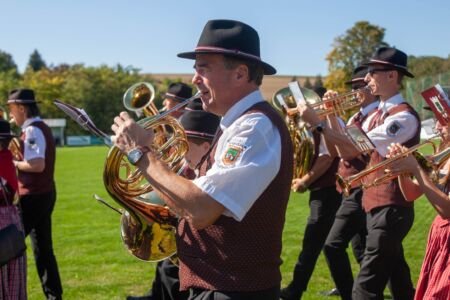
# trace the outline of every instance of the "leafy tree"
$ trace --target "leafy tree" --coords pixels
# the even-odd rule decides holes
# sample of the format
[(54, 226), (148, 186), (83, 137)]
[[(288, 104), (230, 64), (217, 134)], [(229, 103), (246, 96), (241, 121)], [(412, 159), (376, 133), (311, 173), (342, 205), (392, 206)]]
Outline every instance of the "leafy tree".
[(334, 40), (333, 49), (327, 56), (329, 75), (325, 82), (325, 86), (329, 89), (333, 89), (339, 91), (345, 90), (345, 80), (350, 79), (353, 69), (371, 57), (377, 48), (389, 45), (383, 41), (385, 32), (384, 28), (374, 25), (373, 25), (366, 21), (358, 21), (352, 28), (348, 29), (344, 35), (339, 36)]
[(6, 72), (12, 70), (14, 70), (16, 73), (17, 71), (17, 66), (14, 61), (11, 55), (5, 52), (0, 50), (0, 72)]
[(429, 76), (447, 72), (450, 70), (450, 55), (447, 59), (435, 56), (422, 56), (418, 57), (412, 56), (408, 56), (408, 68), (416, 77)]
[(34, 71), (38, 71), (44, 68), (46, 68), (46, 64), (44, 60), (42, 58), (39, 52), (38, 52), (36, 48), (33, 53), (30, 56), (27, 68), (31, 68)]
[(307, 77), (303, 84), (303, 87), (308, 89), (312, 89), (313, 87), (313, 85), (312, 85), (309, 77)]
[(313, 87), (313, 88), (317, 88), (325, 86), (323, 84), (323, 83), (321, 75), (317, 75), (314, 82)]

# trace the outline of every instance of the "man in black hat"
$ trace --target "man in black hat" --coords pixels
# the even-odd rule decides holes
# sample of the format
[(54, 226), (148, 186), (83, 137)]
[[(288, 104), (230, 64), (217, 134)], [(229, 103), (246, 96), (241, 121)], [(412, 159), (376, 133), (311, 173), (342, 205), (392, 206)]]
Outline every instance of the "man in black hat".
[[(194, 179), (196, 174), (189, 171), (195, 170), (197, 165), (209, 149), (220, 122), (220, 118), (212, 113), (207, 112), (202, 109), (202, 104), (200, 99), (194, 99), (186, 108), (180, 119), (180, 122), (184, 129), (187, 137), (188, 145), (189, 149), (184, 157), (189, 169), (183, 172), (188, 179)], [(155, 277), (149, 294), (142, 296), (128, 296), (126, 300), (154, 300), (158, 299), (169, 300), (183, 300), (188, 298), (189, 292), (179, 290), (180, 285), (178, 273), (179, 269), (169, 258), (157, 263)]]
[[(173, 83), (169, 85), (167, 92), (162, 95), (163, 99), (164, 110), (169, 110), (181, 102), (188, 98), (192, 97), (192, 88), (188, 85), (184, 83)], [(172, 117), (179, 118), (183, 114), (183, 110), (180, 109), (171, 113)]]
[(18, 172), (20, 202), (26, 235), (30, 234), (31, 242), (42, 287), (47, 299), (62, 299), (62, 288), (56, 259), (54, 255), (52, 242), (51, 217), (55, 203), (56, 195), (54, 176), (55, 152), (55, 143), (50, 128), (39, 118), (39, 111), (33, 89), (14, 89), (9, 95), (7, 103), (9, 107), (11, 120), (22, 128), (21, 141), (23, 160), (14, 162)]
[[(389, 280), (392, 295), (394, 299), (412, 299), (414, 295), (414, 290), (410, 276), (409, 268), (404, 258), (402, 242), (412, 225), (414, 217), (413, 203), (406, 201), (400, 190), (397, 178), (365, 190), (362, 199), (362, 204), (367, 216), (367, 230), (366, 247), (361, 265), (361, 269), (354, 283), (353, 294), (353, 299), (382, 299), (385, 286)], [(374, 165), (384, 160), (390, 144), (396, 142), (410, 147), (420, 142), (420, 119), (415, 111), (403, 98), (400, 93), (403, 76), (414, 77), (407, 69), (407, 57), (405, 53), (397, 49), (388, 47), (378, 49), (372, 59), (367, 63), (368, 71), (365, 80), (373, 95), (378, 96), (380, 101), (377, 111), (363, 122), (362, 128), (376, 147), (376, 151), (372, 151), (368, 165)], [(298, 106), (299, 112), (306, 121), (314, 126), (320, 126), (322, 134), (331, 141), (337, 143), (337, 135), (318, 119), (310, 109)], [(367, 175), (365, 182), (373, 182), (384, 175), (384, 167)], [(344, 159), (350, 159), (356, 157), (359, 153), (356, 148), (342, 144), (346, 149)]]
[(146, 177), (167, 204), (179, 213), (181, 217), (177, 232), (177, 248), (180, 261), (180, 290), (190, 290), (190, 299), (278, 299), (281, 278), (280, 263), (282, 232), (293, 169), (292, 144), (284, 121), (274, 109), (263, 99), (259, 89), (264, 75), (270, 75), (276, 72), (274, 68), (260, 59), (259, 35), (252, 27), (239, 21), (225, 20), (211, 20), (206, 25), (194, 52), (179, 53), (179, 57), (195, 59), (193, 82), (201, 93), (203, 109), (223, 117), (211, 151), (204, 158), (199, 170), (200, 176), (193, 181), (182, 178), (169, 170), (146, 145), (154, 139), (152, 133), (142, 129), (124, 112), (114, 119), (115, 144), (142, 170)]

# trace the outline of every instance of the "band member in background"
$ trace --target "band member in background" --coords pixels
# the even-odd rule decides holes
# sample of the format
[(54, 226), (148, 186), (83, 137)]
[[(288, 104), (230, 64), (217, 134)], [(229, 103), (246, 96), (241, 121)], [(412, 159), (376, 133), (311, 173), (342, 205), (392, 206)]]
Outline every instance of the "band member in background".
[[(280, 267), (282, 234), (293, 169), (292, 145), (287, 128), (282, 118), (263, 98), (259, 89), (264, 75), (276, 74), (276, 70), (260, 59), (259, 37), (256, 31), (248, 25), (238, 21), (228, 20), (213, 20), (206, 23), (195, 51), (177, 54), (181, 58), (195, 59), (193, 82), (201, 93), (201, 99), (205, 110), (223, 117), (210, 153), (205, 154), (200, 170), (200, 176), (193, 181), (178, 176), (167, 168), (146, 145), (152, 142), (153, 134), (140, 127), (123, 111), (116, 119), (112, 129), (116, 134), (113, 139), (122, 152), (133, 154), (132, 160), (145, 175), (147, 179), (168, 205), (181, 216), (177, 232), (177, 248), (180, 264), (180, 290), (190, 290), (190, 299), (278, 299), (281, 279)], [(251, 185), (244, 184), (251, 178)]]
[[(10, 129), (10, 124), (6, 121), (0, 118), (0, 230), (12, 224), (16, 226), (19, 231), (23, 231), (23, 228), (18, 208), (14, 203), (15, 198), (18, 188), (18, 182), (11, 152), (8, 150), (8, 146), (13, 136)], [(26, 278), (27, 276), (26, 265), (26, 252), (18, 257), (11, 260), (4, 265), (0, 267), (0, 299), (5, 300), (27, 300)], [(2, 244), (0, 247), (5, 247)]]
[[(352, 294), (354, 299), (382, 299), (385, 286), (390, 278), (391, 293), (394, 299), (413, 299), (414, 290), (411, 280), (410, 271), (403, 254), (402, 241), (411, 228), (414, 218), (414, 212), (412, 203), (405, 200), (401, 192), (397, 179), (368, 189), (363, 194), (362, 203), (367, 216), (367, 230), (366, 247), (360, 271), (355, 281)], [(407, 57), (405, 53), (397, 49), (388, 47), (383, 47), (378, 49), (368, 64), (369, 69), (365, 79), (369, 86), (372, 94), (379, 97), (380, 103), (376, 113), (372, 114), (361, 126), (376, 147), (376, 151), (372, 151), (368, 165), (371, 166), (385, 159), (390, 143), (398, 142), (409, 147), (418, 143), (420, 139), (420, 121), (418, 115), (410, 105), (406, 103), (400, 93), (401, 83), (404, 76), (414, 77), (407, 69)], [(299, 106), (298, 110), (303, 119), (320, 129), (325, 138), (334, 143), (342, 143), (346, 150), (341, 158), (350, 159), (358, 156), (361, 152), (344, 137), (329, 129), (315, 114), (313, 110), (304, 106)], [(379, 170), (369, 175), (366, 182), (372, 182), (377, 178), (383, 175), (384, 170)]]
[[(192, 97), (192, 88), (188, 85), (184, 83), (173, 83), (169, 85), (167, 92), (162, 95), (163, 99), (164, 110), (169, 110), (184, 100)], [(176, 118), (179, 118), (183, 114), (183, 110), (182, 109), (171, 112), (171, 115)]]
[[(220, 122), (220, 118), (214, 114), (204, 111), (202, 107), (202, 103), (200, 99), (196, 99), (186, 107), (185, 111), (181, 117), (180, 122), (186, 133), (189, 149), (185, 156), (185, 159), (190, 169), (195, 170), (197, 165), (209, 149)], [(154, 281), (153, 280), (152, 288), (148, 294), (143, 296), (128, 296), (126, 300), (154, 300), (158, 299), (169, 300), (180, 300), (187, 299), (190, 294), (186, 291), (179, 291), (180, 284), (179, 283), (178, 266), (174, 265), (170, 258), (158, 263)]]
[[(342, 299), (352, 299), (353, 275), (351, 268), (350, 261), (346, 251), (349, 243), (351, 240), (354, 255), (358, 263), (361, 263), (363, 257), (365, 246), (365, 240), (367, 232), (366, 227), (366, 215), (362, 207), (361, 201), (363, 192), (361, 187), (355, 187), (350, 192), (349, 196), (342, 195), (342, 201), (329, 234), (326, 240), (324, 248), (324, 253), (337, 289)], [(376, 97), (367, 89), (361, 91), (358, 95), (362, 104), (360, 110), (348, 120), (347, 125), (354, 125), (361, 126), (365, 119), (376, 111), (379, 104)], [(344, 178), (360, 172), (366, 167), (368, 160), (368, 155), (361, 155), (353, 159), (349, 160), (341, 159), (338, 172)], [(351, 80), (346, 83), (351, 85), (353, 91), (360, 89), (366, 86), (364, 79), (368, 71), (368, 66), (359, 66), (353, 71)], [(335, 125), (336, 121), (330, 120), (331, 128), (339, 132), (341, 128)], [(336, 149), (339, 155), (346, 149), (340, 149), (340, 144), (336, 144)], [(343, 193), (339, 185), (337, 185), (338, 192)], [(330, 291), (330, 295), (334, 291)]]
[[(408, 201), (413, 201), (417, 199), (424, 193), (430, 203), (438, 213), (431, 226), (425, 255), (418, 282), (415, 297), (416, 300), (427, 299), (450, 299), (450, 286), (449, 282), (450, 274), (450, 200), (449, 196), (450, 190), (450, 160), (448, 160), (439, 171), (439, 180), (437, 185), (430, 179), (430, 175), (422, 169), (413, 155), (408, 155), (407, 157), (399, 159), (389, 166), (389, 170), (393, 173), (399, 174), (408, 173), (414, 176), (415, 180), (413, 182), (408, 176), (399, 176), (398, 178), (402, 192)], [(441, 144), (446, 145), (439, 150), (447, 149), (449, 140), (449, 125), (443, 126), (437, 122), (436, 127), (443, 137)], [(393, 157), (408, 150), (399, 144), (395, 144), (391, 146), (389, 156)]]
[(319, 131), (313, 131), (315, 150), (311, 170), (302, 177), (293, 179), (292, 184), (292, 190), (298, 192), (304, 193), (308, 188), (310, 192), (309, 201), (310, 213), (305, 230), (303, 239), (302, 250), (299, 255), (298, 260), (294, 268), (292, 281), (287, 287), (282, 289), (280, 298), (287, 300), (300, 299), (307, 286), (313, 272), (316, 263), (332, 225), (341, 201), (340, 194), (336, 191), (335, 178), (335, 174), (337, 171), (339, 160), (336, 156), (335, 151), (329, 152)]
[(53, 249), (51, 216), (54, 208), (56, 197), (56, 192), (54, 178), (55, 152), (55, 143), (50, 128), (39, 118), (39, 111), (33, 89), (16, 89), (11, 92), (7, 101), (10, 111), (10, 118), (23, 129), (21, 137), (22, 143), (23, 161), (13, 161), (18, 171), (20, 203), (26, 235), (30, 235), (31, 243), (35, 257), (36, 265), (44, 293), (48, 299), (62, 299), (62, 288), (57, 264)]

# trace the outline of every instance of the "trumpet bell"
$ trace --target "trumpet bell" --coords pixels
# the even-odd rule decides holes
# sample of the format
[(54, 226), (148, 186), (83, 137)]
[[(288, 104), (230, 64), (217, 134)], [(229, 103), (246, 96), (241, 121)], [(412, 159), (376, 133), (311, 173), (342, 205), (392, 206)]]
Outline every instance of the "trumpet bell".
[(155, 95), (155, 91), (154, 86), (147, 82), (138, 82), (130, 87), (125, 93), (123, 97), (123, 102), (124, 106), (127, 110), (136, 112), (138, 115), (142, 112), (147, 116), (157, 115), (158, 111), (156, 107), (153, 102)]

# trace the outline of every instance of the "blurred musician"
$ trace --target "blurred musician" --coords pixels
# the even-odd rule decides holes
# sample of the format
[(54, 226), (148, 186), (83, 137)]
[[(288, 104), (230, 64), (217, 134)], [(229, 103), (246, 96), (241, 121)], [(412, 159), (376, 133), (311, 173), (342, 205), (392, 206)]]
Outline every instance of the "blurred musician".
[[(171, 83), (166, 93), (162, 94), (163, 100), (164, 111), (169, 110), (184, 100), (192, 97), (192, 88), (188, 85), (184, 83)], [(171, 115), (177, 119), (183, 114), (183, 110), (181, 109), (172, 112)]]

